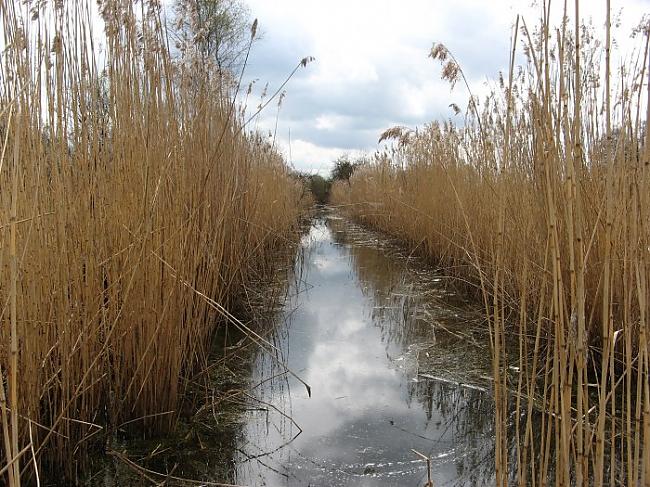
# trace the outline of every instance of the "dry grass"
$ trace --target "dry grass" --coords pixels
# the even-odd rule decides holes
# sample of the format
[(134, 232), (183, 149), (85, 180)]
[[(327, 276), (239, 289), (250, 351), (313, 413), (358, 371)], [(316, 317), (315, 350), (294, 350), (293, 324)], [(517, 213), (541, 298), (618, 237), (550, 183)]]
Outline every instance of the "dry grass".
[[(463, 127), (439, 122), (407, 134), (403, 128), (383, 135), (397, 138), (397, 145), (354, 173), (349, 185), (338, 183), (333, 190), (333, 199), (360, 220), (404, 239), (472, 289), (483, 300), (490, 325), (494, 367), (497, 433), (496, 473), (497, 485), (647, 485), (650, 481), (650, 395), (647, 330), (650, 253), (650, 155), (647, 124), (648, 24), (637, 32), (638, 52), (629, 53), (624, 67), (610, 69), (610, 28), (604, 43), (596, 45), (589, 29), (581, 29), (579, 13), (555, 30), (548, 22), (550, 7), (544, 1), (541, 26), (531, 33), (520, 20), (515, 31), (510, 72), (498, 80), (495, 90), (480, 104), (472, 97)], [(459, 63), (438, 43), (430, 56), (443, 63), (443, 76), (453, 83), (464, 78)], [(505, 334), (519, 332), (519, 379), (510, 383), (502, 369), (514, 360), (505, 348)], [(507, 439), (507, 413), (513, 401), (517, 410), (528, 408), (528, 414), (515, 416), (517, 434)], [(529, 63), (520, 70), (514, 65), (516, 46), (522, 46)], [(533, 423), (532, 405), (544, 409), (542, 424)], [(541, 433), (542, 443), (534, 443), (534, 430)], [(514, 442), (514, 457), (509, 457), (508, 446)]]
[(0, 427), (2, 431), (0, 476), (12, 486), (35, 482), (36, 466), (44, 462), (72, 474), (92, 439), (132, 419), (146, 434), (172, 426), (176, 417), (187, 374), (205, 361), (211, 335), (223, 311), (236, 299), (249, 280), (269, 268), (272, 250), (283, 244), (298, 221), (300, 188), (289, 176), (280, 156), (257, 137), (243, 135), (241, 123), (231, 119), (231, 102), (220, 97), (217, 80), (199, 66), (171, 61), (157, 2), (103, 1), (101, 7), (106, 24), (107, 45), (100, 55), (92, 40), (90, 2), (0, 2), (4, 51), (0, 74), (0, 127), (2, 154), (0, 161), (1, 320), (0, 337)]

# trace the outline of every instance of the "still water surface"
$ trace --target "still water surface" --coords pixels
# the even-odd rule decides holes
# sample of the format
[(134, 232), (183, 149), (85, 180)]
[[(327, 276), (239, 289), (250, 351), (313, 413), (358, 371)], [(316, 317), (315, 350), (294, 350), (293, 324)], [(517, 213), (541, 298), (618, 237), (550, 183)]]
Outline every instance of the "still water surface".
[(426, 464), (412, 452), (413, 448), (431, 457), (434, 486), (493, 484), (493, 405), (489, 391), (490, 360), (484, 328), (480, 324), (480, 311), (461, 303), (441, 276), (385, 239), (330, 213), (316, 220), (302, 241), (303, 261), (280, 317), (276, 339), (280, 361), (311, 386), (311, 398), (303, 384), (284, 371), (272, 357), (261, 352), (254, 359), (251, 406), (243, 419), (243, 429), (238, 438), (236, 483), (254, 486), (422, 486), (426, 481)]

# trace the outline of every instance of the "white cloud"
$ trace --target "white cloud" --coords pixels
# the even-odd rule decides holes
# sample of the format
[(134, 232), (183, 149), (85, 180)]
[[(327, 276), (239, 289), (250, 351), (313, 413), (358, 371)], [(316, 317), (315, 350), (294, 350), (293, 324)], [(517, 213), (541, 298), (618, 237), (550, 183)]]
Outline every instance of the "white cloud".
[[(486, 93), (486, 79), (494, 80), (499, 71), (505, 71), (508, 63), (510, 35), (517, 13), (522, 14), (530, 29), (537, 24), (540, 6), (532, 7), (530, 0), (456, 0), (452, 2), (445, 0), (331, 0), (324, 2), (313, 0), (248, 0), (253, 15), (258, 18), (264, 37), (251, 55), (250, 77), (261, 79), (258, 90), (268, 81), (277, 87), (301, 58), (310, 54), (317, 60), (298, 73), (288, 86), (278, 125), (279, 146), (288, 154), (289, 130), (292, 134), (291, 155), (295, 168), (327, 174), (333, 159), (345, 153), (375, 149), (378, 135), (391, 124), (420, 125), (437, 118), (453, 116), (447, 105), (453, 102), (466, 107), (467, 93), (461, 84), (451, 93), (448, 84), (440, 80), (440, 65), (426, 57), (433, 42), (442, 42), (456, 55), (475, 93)], [(615, 29), (619, 53), (631, 49), (630, 30), (650, 8), (649, 0), (613, 0), (612, 7), (614, 19), (621, 8), (620, 26)], [(604, 1), (583, 1), (581, 14), (602, 32), (605, 12)], [(274, 130), (275, 118), (268, 116), (260, 120), (259, 128)], [(559, 2), (554, 9), (556, 23), (559, 18), (561, 6)]]
[(335, 114), (324, 114), (318, 116), (315, 121), (315, 128), (319, 130), (332, 130), (338, 128), (344, 127), (349, 120), (349, 117), (347, 117)]
[(325, 176), (329, 173), (331, 162), (343, 155), (357, 156), (361, 154), (363, 150), (352, 151), (335, 147), (325, 147), (317, 145), (308, 141), (299, 139), (291, 141), (291, 145), (287, 139), (278, 139), (278, 146), (288, 161), (291, 160), (295, 169), (301, 171)]

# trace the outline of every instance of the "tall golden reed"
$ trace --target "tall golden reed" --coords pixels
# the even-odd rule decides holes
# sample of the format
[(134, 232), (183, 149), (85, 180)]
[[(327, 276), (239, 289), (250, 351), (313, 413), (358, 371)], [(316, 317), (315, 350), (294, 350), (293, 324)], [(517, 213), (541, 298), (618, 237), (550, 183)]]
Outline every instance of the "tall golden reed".
[(2, 434), (0, 477), (12, 486), (33, 482), (39, 465), (55, 466), (70, 474), (92, 440), (130, 420), (147, 434), (173, 425), (188, 374), (206, 360), (210, 339), (223, 310), (235, 301), (252, 278), (269, 268), (272, 250), (285, 242), (298, 220), (300, 189), (290, 177), (282, 159), (264, 140), (246, 133), (240, 121), (232, 118), (231, 102), (222, 98), (218, 78), (192, 61), (172, 61), (158, 2), (102, 1), (99, 6), (107, 37), (101, 46), (93, 30), (95, 24), (90, 1), (20, 2), (0, 1), (3, 47), (0, 70), (0, 271), (0, 417)]
[[(650, 163), (648, 70), (650, 27), (646, 17), (637, 30), (638, 50), (627, 54), (625, 64), (611, 70), (610, 0), (602, 3), (607, 12), (606, 40), (598, 43), (589, 28), (582, 28), (577, 0), (557, 29), (550, 25), (550, 1), (541, 2), (541, 24), (532, 32), (523, 19), (516, 21), (509, 77), (500, 76), (493, 93), (480, 103), (472, 96), (463, 125), (436, 122), (415, 131), (395, 127), (382, 136), (396, 140), (393, 147), (358, 169), (349, 183), (335, 185), (332, 198), (359, 220), (400, 237), (432, 259), (483, 300), (492, 338), (497, 426), (495, 460), (497, 485), (648, 485), (650, 481), (650, 398), (648, 340), (650, 252)], [(453, 83), (464, 79), (460, 65), (442, 44), (433, 47), (431, 57), (443, 63), (443, 76)], [(505, 334), (519, 333), (519, 350), (505, 348)], [(515, 51), (520, 44), (529, 63), (521, 68), (515, 65)], [(516, 434), (507, 438), (507, 417), (514, 418)], [(508, 365), (518, 365), (519, 372), (514, 378), (506, 373)], [(510, 406), (518, 412), (509, 417)]]

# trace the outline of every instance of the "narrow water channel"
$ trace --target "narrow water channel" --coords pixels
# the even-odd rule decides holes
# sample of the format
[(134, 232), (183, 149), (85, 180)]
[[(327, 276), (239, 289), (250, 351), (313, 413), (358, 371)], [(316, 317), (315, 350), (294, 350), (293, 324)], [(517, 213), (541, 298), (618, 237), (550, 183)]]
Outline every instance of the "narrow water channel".
[(480, 326), (481, 313), (458, 298), (440, 275), (384, 238), (363, 229), (333, 213), (327, 213), (316, 220), (302, 242), (303, 261), (279, 319), (276, 344), (280, 361), (311, 386), (311, 397), (304, 385), (283, 370), (276, 359), (260, 351), (254, 360), (251, 396), (255, 398), (246, 412), (237, 448), (236, 483), (252, 486), (423, 486), (427, 479), (427, 464), (411, 450), (415, 449), (431, 458), (434, 486), (493, 484), (493, 404), (489, 393), (490, 357), (484, 327)]

